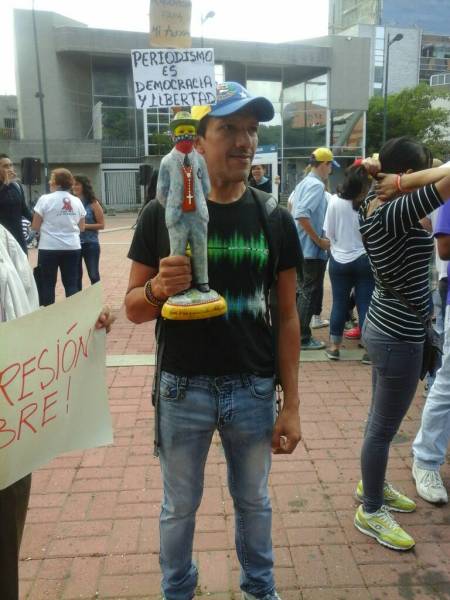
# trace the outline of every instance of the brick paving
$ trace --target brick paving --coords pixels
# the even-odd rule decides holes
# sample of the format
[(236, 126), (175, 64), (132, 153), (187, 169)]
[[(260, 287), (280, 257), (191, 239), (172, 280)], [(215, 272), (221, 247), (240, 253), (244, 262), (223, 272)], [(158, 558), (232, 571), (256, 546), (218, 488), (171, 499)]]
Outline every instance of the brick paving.
[[(291, 457), (275, 457), (270, 481), (274, 515), (273, 539), (275, 550), (277, 587), (284, 600), (400, 600), (450, 599), (450, 507), (436, 508), (419, 499), (417, 512), (399, 516), (399, 520), (416, 539), (416, 548), (407, 554), (389, 551), (358, 532), (351, 523), (357, 505), (352, 496), (359, 474), (359, 450), (369, 401), (370, 369), (356, 362), (308, 362), (301, 362), (299, 379), (303, 440)], [(107, 369), (111, 413), (114, 425), (114, 445), (62, 456), (33, 474), (32, 497), (22, 546), (21, 575), (21, 598), (31, 600), (118, 599), (131, 600), (159, 598), (158, 527), (161, 486), (158, 461), (152, 456), (153, 415), (149, 400), (153, 366), (120, 366)], [(195, 556), (201, 573), (197, 595), (217, 600), (239, 599), (239, 570), (234, 550), (233, 511), (226, 483), (226, 467), (219, 440), (214, 438), (206, 467), (205, 492), (199, 512), (195, 541)], [(152, 324), (136, 326), (126, 321), (122, 305), (128, 277), (129, 261), (125, 258), (132, 232), (128, 227), (135, 217), (120, 215), (106, 219), (109, 232), (102, 233), (101, 271), (106, 300), (119, 315), (108, 341), (108, 355), (154, 354), (154, 332)], [(413, 404), (392, 446), (388, 477), (415, 499), (415, 488), (410, 476), (410, 446), (418, 427), (423, 401), (421, 383)], [(443, 468), (444, 481), (450, 487), (450, 466)], [(328, 329), (318, 330), (319, 338), (326, 339)], [(357, 348), (356, 342), (348, 342), (348, 349)], [(329, 287), (325, 307), (329, 308)]]

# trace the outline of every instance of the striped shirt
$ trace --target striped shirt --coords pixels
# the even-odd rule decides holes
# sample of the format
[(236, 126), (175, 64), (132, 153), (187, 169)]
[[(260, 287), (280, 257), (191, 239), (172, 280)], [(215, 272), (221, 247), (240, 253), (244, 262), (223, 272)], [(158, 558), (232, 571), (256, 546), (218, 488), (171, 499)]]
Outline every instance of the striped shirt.
[(376, 282), (375, 288), (367, 314), (367, 320), (381, 331), (393, 337), (412, 342), (424, 341), (424, 328), (416, 316), (377, 280), (377, 274), (405, 297), (425, 319), (429, 316), (430, 294), (428, 274), (431, 255), (433, 251), (433, 237), (420, 225), (419, 221), (443, 203), (434, 185), (432, 184), (383, 204), (367, 216), (370, 202), (377, 196), (371, 192), (360, 207), (360, 230), (366, 245)]

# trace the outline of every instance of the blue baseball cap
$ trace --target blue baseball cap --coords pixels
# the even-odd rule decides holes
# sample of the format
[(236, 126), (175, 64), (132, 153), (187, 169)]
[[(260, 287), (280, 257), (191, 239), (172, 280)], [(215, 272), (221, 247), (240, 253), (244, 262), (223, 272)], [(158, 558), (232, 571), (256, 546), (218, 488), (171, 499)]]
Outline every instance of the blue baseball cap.
[(225, 82), (217, 85), (217, 98), (216, 103), (210, 106), (194, 107), (191, 110), (192, 115), (199, 119), (207, 115), (214, 117), (224, 117), (232, 115), (248, 107), (260, 122), (266, 122), (272, 120), (274, 116), (274, 108), (271, 102), (266, 98), (261, 96), (257, 97), (251, 96), (247, 90), (240, 84), (236, 82)]

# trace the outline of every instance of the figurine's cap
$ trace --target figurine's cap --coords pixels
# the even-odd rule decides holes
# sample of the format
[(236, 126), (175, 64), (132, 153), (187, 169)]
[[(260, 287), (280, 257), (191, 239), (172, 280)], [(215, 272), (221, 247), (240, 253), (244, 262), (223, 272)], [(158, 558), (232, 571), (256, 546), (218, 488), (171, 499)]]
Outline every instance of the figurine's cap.
[(172, 132), (174, 132), (175, 128), (181, 125), (191, 125), (197, 128), (198, 124), (198, 120), (194, 118), (189, 112), (185, 111), (177, 112), (171, 121), (170, 126)]
[(267, 98), (260, 96), (251, 96), (247, 90), (240, 84), (236, 82), (225, 82), (217, 85), (217, 100), (215, 104), (211, 106), (196, 106), (191, 108), (191, 115), (200, 120), (200, 119), (207, 115), (214, 117), (224, 117), (232, 115), (246, 108), (250, 110), (260, 122), (266, 122), (272, 120), (274, 116), (274, 108), (271, 102)]

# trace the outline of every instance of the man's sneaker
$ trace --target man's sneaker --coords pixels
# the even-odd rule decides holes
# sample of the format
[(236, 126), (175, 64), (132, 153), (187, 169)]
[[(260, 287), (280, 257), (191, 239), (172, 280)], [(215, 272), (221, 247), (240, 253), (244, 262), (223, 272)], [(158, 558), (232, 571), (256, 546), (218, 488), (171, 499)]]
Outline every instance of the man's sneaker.
[(361, 330), (359, 326), (357, 326), (352, 329), (345, 331), (344, 332), (344, 337), (347, 339), (357, 340), (361, 338)]
[(326, 352), (325, 351), (327, 357), (331, 360), (336, 360), (334, 361), (340, 360), (340, 353), (339, 349), (333, 349), (335, 350), (327, 349)]
[(416, 462), (413, 463), (412, 474), (414, 480), (415, 480), (417, 492), (419, 496), (429, 502), (439, 504), (444, 504), (448, 503), (448, 495), (439, 472), (435, 470), (430, 470), (419, 467)]
[(325, 319), (322, 319), (320, 315), (313, 315), (311, 321), (310, 328), (315, 329), (326, 327), (329, 325), (329, 320)]
[(304, 350), (318, 350), (323, 349), (327, 346), (324, 342), (317, 340), (313, 338), (308, 339), (310, 340), (303, 342), (302, 340), (301, 344), (301, 348)]
[(275, 591), (260, 598), (258, 598), (255, 596), (247, 592), (242, 591), (241, 596), (242, 600), (281, 600), (281, 598), (276, 591)]
[(356, 512), (354, 520), (354, 524), (357, 529), (364, 534), (374, 538), (381, 544), (392, 549), (404, 551), (411, 549), (415, 544), (414, 539), (402, 529), (392, 516), (388, 509), (384, 506), (374, 513), (365, 513), (362, 506), (359, 506)]
[[(383, 491), (383, 501), (385, 506), (390, 510), (398, 512), (413, 512), (416, 508), (416, 504), (413, 500), (402, 494), (389, 483), (385, 481)], [(356, 497), (358, 501), (363, 502), (363, 484), (361, 479), (357, 484), (356, 493)]]
[(372, 365), (372, 362), (367, 352), (365, 353), (364, 353), (361, 360), (362, 364), (368, 365)]

